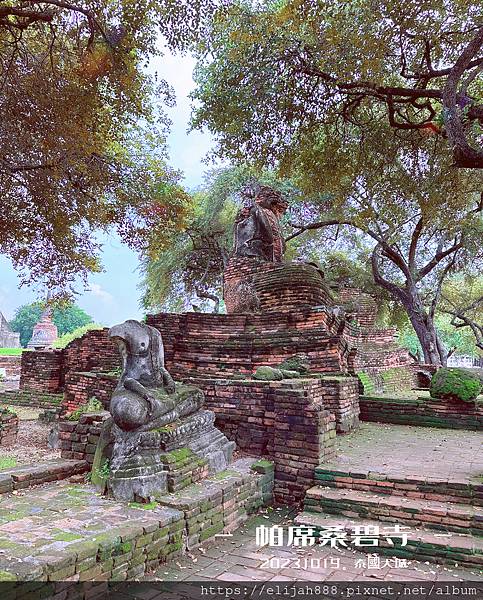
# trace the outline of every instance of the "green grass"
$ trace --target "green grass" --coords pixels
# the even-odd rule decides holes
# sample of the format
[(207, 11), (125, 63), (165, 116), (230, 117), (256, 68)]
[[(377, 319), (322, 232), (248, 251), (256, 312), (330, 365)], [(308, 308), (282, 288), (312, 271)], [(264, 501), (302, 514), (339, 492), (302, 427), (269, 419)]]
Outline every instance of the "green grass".
[(0, 470), (15, 467), (17, 464), (17, 460), (15, 457), (3, 456), (5, 457), (0, 457)]
[(17, 356), (21, 355), (24, 350), (24, 348), (0, 348), (0, 356)]
[(147, 510), (152, 510), (158, 507), (158, 503), (155, 501), (149, 503), (129, 502), (128, 505), (131, 509), (132, 508)]

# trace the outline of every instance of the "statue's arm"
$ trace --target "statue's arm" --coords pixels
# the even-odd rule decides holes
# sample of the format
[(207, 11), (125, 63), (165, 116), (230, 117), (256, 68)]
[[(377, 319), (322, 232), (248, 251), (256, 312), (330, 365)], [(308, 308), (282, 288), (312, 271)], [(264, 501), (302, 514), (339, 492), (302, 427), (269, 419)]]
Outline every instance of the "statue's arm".
[(124, 380), (123, 384), (125, 388), (139, 395), (144, 399), (149, 400), (150, 396), (148, 389), (143, 386), (140, 382), (132, 378), (128, 377)]
[(163, 384), (168, 394), (171, 394), (175, 392), (175, 383), (169, 372), (163, 367), (160, 370), (162, 376), (163, 382)]

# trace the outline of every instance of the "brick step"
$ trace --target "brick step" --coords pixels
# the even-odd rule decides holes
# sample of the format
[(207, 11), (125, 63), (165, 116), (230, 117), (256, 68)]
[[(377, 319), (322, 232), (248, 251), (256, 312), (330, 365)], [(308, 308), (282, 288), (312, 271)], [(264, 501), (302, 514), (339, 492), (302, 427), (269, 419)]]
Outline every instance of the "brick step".
[(84, 460), (56, 459), (51, 461), (47, 461), (34, 465), (28, 465), (5, 469), (0, 471), (0, 494), (8, 493), (17, 490), (24, 489), (49, 482), (57, 481), (65, 479), (74, 475), (84, 473), (90, 470), (90, 465)]
[[(401, 525), (401, 531), (407, 534), (407, 544), (403, 546), (403, 540), (394, 535), (388, 540), (385, 536), (390, 536), (395, 527), (394, 523), (357, 518), (353, 519), (342, 516), (336, 518), (332, 515), (302, 512), (295, 519), (296, 524), (314, 528), (316, 536), (320, 536), (320, 531), (328, 527), (337, 526), (342, 535), (346, 534), (346, 544), (349, 549), (367, 552), (373, 554), (383, 554), (410, 560), (425, 561), (446, 565), (455, 565), (481, 569), (483, 565), (483, 540), (475, 536), (450, 533), (438, 533), (414, 527), (408, 527)], [(379, 530), (378, 545), (355, 545), (354, 534), (360, 532), (367, 532), (375, 535)], [(378, 529), (365, 529), (357, 531), (356, 527), (369, 527)]]
[(314, 486), (307, 491), (304, 502), (305, 511), (337, 514), (356, 518), (360, 517), (404, 523), (409, 525), (459, 533), (483, 536), (483, 509), (469, 505), (385, 495), (375, 493), (346, 489), (337, 489), (328, 487)]
[(393, 473), (386, 473), (357, 469), (357, 471), (343, 471), (337, 464), (331, 465), (326, 465), (315, 468), (315, 481), (318, 485), (335, 488), (340, 488), (374, 492), (387, 495), (402, 496), (415, 499), (422, 499), (463, 504), (470, 504), (474, 506), (483, 506), (483, 483), (461, 479), (419, 475), (409, 475)]

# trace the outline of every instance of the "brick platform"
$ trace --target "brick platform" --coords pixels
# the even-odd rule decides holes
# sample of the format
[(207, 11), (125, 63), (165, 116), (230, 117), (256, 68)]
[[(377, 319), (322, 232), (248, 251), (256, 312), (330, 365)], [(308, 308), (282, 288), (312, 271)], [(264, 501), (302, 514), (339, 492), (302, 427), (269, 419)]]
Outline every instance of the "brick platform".
[(4, 469), (0, 471), (0, 494), (3, 494), (18, 490), (22, 490), (50, 482), (59, 481), (75, 475), (84, 473), (88, 471), (89, 465), (83, 460), (61, 460), (57, 459), (43, 462), (32, 465), (25, 465), (12, 468)]
[[(408, 536), (407, 544), (403, 546), (400, 539), (394, 537), (387, 541), (383, 536), (380, 540), (377, 549), (372, 546), (361, 546), (357, 549), (372, 554), (377, 550), (377, 554), (408, 559), (412, 561), (421, 561), (443, 565), (452, 565), (458, 567), (464, 567), (481, 572), (481, 567), (483, 563), (483, 542), (480, 538), (467, 535), (449, 534), (439, 536), (433, 532), (413, 527), (408, 527), (404, 530)], [(296, 517), (295, 522), (300, 526), (310, 527), (315, 533), (337, 525), (342, 533), (348, 537), (354, 534), (355, 528), (369, 528), (370, 532), (379, 526), (382, 537), (387, 527), (390, 531), (394, 526), (394, 521), (384, 520), (372, 520), (367, 517), (363, 518), (345, 517), (339, 513), (335, 515), (304, 511)], [(399, 516), (395, 522), (400, 522)]]
[[(338, 514), (351, 517), (356, 516), (375, 520), (402, 523), (412, 526), (459, 533), (470, 533), (477, 536), (483, 536), (483, 508), (466, 504), (455, 504), (449, 501), (429, 500), (425, 498), (418, 499), (407, 495), (408, 491), (399, 489), (407, 492), (403, 497), (385, 493), (382, 486), (369, 486), (374, 491), (368, 492), (350, 488), (335, 489), (330, 487), (316, 486), (307, 491), (304, 501), (305, 510), (330, 514)], [(397, 482), (386, 481), (382, 482), (387, 486)], [(408, 483), (402, 485), (411, 485), (408, 480), (404, 480)]]
[[(249, 514), (271, 499), (272, 472), (258, 472), (253, 469), (261, 469), (254, 460), (243, 459), (233, 463), (228, 470), (178, 493), (159, 498), (157, 503), (152, 505), (128, 505), (100, 497), (92, 486), (47, 485), (35, 490), (27, 490), (24, 496), (11, 496), (2, 500), (0, 520), (2, 524), (0, 544), (8, 545), (8, 556), (0, 553), (0, 573), (3, 581), (46, 581), (44, 592), (53, 590), (48, 582), (121, 580), (138, 578), (148, 569), (153, 569), (223, 532), (228, 533), (246, 520)], [(37, 586), (36, 593), (43, 597), (42, 587)]]
[(52, 409), (59, 409), (63, 398), (63, 394), (58, 394), (25, 390), (9, 390), (11, 391), (0, 392), (0, 406), (10, 406), (8, 405)]
[[(319, 466), (314, 471), (316, 485), (308, 490), (304, 502), (304, 511), (296, 521), (318, 529), (323, 529), (336, 521), (348, 529), (366, 526), (379, 527), (381, 531), (395, 523), (410, 527), (407, 545), (403, 545), (400, 540), (378, 548), (377, 552), (443, 564), (460, 564), (474, 567), (483, 565), (483, 495), (481, 441), (479, 434), (467, 431), (431, 430), (417, 427), (363, 423), (360, 429), (350, 436), (337, 438), (338, 457), (334, 460)], [(367, 545), (363, 550), (371, 552), (375, 550)]]
[(361, 420), (375, 422), (414, 425), (418, 426), (473, 430), (478, 431), (483, 430), (483, 397), (477, 403), (469, 402), (468, 403), (427, 397), (409, 398), (400, 398), (365, 396), (360, 396)]
[(347, 372), (350, 347), (343, 335), (344, 325), (337, 317), (323, 310), (319, 311), (309, 309), (291, 312), (251, 315), (224, 315), (193, 313), (172, 314), (162, 313), (147, 316), (147, 323), (159, 329), (164, 340), (166, 365), (175, 378), (182, 380), (190, 376), (221, 378), (251, 374), (260, 365), (277, 365), (288, 357), (302, 353), (308, 357), (312, 370), (326, 373)]

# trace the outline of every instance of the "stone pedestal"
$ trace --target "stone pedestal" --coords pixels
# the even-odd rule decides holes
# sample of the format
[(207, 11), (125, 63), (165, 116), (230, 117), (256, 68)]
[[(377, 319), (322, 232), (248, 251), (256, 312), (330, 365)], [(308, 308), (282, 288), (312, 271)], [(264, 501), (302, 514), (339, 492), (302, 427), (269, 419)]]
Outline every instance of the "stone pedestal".
[(200, 410), (195, 413), (170, 424), (150, 431), (126, 432), (114, 425), (112, 431), (114, 442), (108, 482), (108, 490), (117, 500), (132, 501), (147, 501), (166, 493), (176, 491), (207, 476), (225, 470), (231, 461), (235, 443), (229, 440), (214, 425), (215, 415), (212, 411)]

